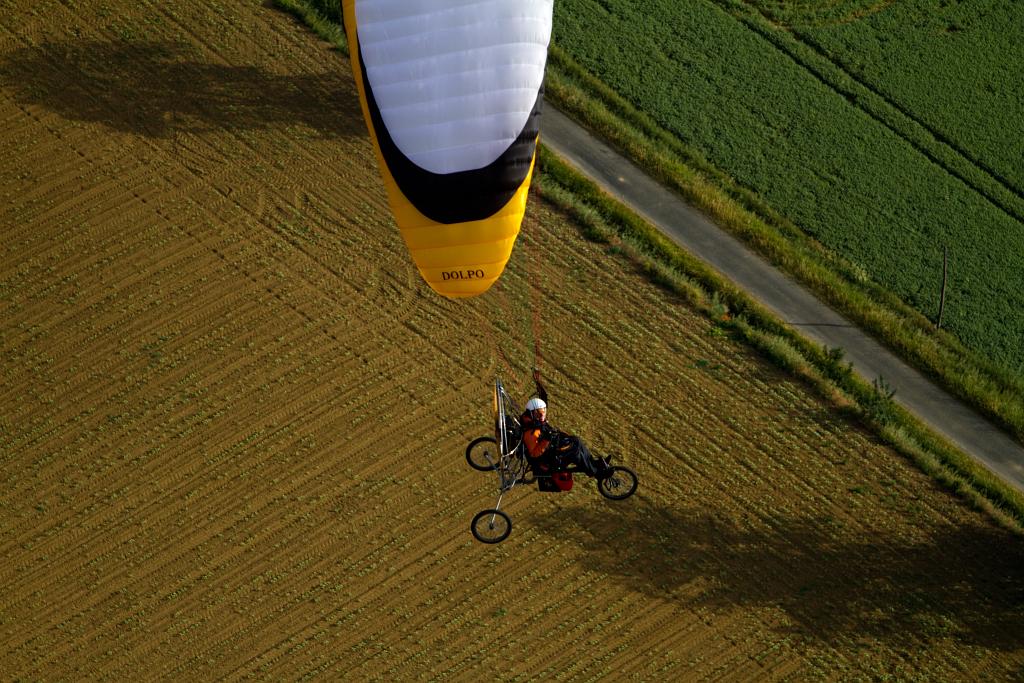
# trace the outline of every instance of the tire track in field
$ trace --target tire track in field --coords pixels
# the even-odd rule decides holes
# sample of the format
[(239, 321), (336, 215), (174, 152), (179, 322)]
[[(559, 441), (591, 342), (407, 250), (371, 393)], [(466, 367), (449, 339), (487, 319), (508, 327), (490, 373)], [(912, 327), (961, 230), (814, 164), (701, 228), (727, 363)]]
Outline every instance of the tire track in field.
[[(378, 605), (378, 612), (383, 611), (387, 603), (380, 604), (372, 595), (365, 594), (360, 596), (360, 600), (372, 604)], [(425, 536), (429, 535), (433, 532), (428, 529), (424, 529), (423, 525), (419, 525), (420, 529), (420, 535)], [(399, 538), (405, 541), (407, 546), (411, 537), (399, 531)], [(395, 573), (400, 574), (406, 574), (400, 566)], [(414, 583), (417, 577), (410, 577), (405, 580)], [(400, 593), (395, 592), (397, 598), (400, 602), (402, 599)], [(416, 560), (407, 560), (409, 565), (414, 564)], [(381, 551), (379, 547), (371, 554), (376, 554)], [(387, 586), (381, 586), (381, 588), (386, 590)], [(317, 619), (314, 623), (320, 623)], [(203, 656), (200, 653), (199, 657)]]
[[(111, 351), (105, 354), (112, 357), (116, 354), (111, 349), (116, 348), (120, 349), (120, 345), (115, 340), (111, 340), (109, 335), (104, 335), (97, 340), (91, 346), (87, 345), (84, 350), (86, 355), (93, 355), (93, 358), (102, 348), (97, 344), (103, 344)], [(138, 311), (130, 308), (125, 311), (123, 322), (114, 326), (123, 332), (131, 329), (134, 327), (131, 322), (133, 317)], [(155, 323), (148, 324), (139, 331), (136, 338), (144, 338), (148, 336), (147, 330), (162, 327), (164, 324), (159, 320)], [(78, 334), (77, 325), (75, 329), (67, 330), (62, 336)], [(101, 310), (92, 310), (90, 305), (90, 309), (85, 312), (84, 316), (88, 316), (90, 312), (99, 313)], [(79, 360), (76, 356), (69, 361), (73, 364), (77, 364)], [(99, 301), (99, 305), (102, 305), (109, 301), (105, 297)], [(59, 342), (59, 337), (55, 338), (51, 337), (51, 342)], [(123, 351), (119, 351), (117, 354), (123, 357)], [(133, 279), (135, 275), (129, 275), (129, 279)], [(97, 326), (102, 325), (101, 321)], [(100, 322), (103, 318), (98, 318)], [(143, 322), (146, 318), (141, 318)], [(104, 327), (112, 327), (109, 325)]]
[[(916, 151), (1018, 223), (1024, 224), (1024, 191), (1009, 178), (918, 117), (915, 113), (848, 70), (843, 64), (830, 58), (816, 43), (796, 31), (784, 33), (772, 28), (770, 17), (749, 0), (710, 0), (730, 16), (742, 23), (812, 76), (819, 82), (905, 142)], [(818, 63), (795, 50), (790, 40), (809, 51)], [(739, 3), (746, 11), (730, 11)], [(985, 181), (995, 187), (986, 187)]]
[[(297, 485), (297, 489), (299, 486), (300, 485)], [(215, 505), (215, 507), (216, 507), (216, 506)], [(180, 605), (179, 604), (179, 606), (180, 606)]]
[[(196, 140), (182, 142), (182, 136), (175, 135), (174, 148), (188, 150), (189, 154), (180, 167), (191, 174), (197, 186), (203, 187), (213, 190), (223, 199), (234, 203), (237, 209), (246, 210), (237, 198), (231, 197), (224, 184), (208, 177), (199, 161), (206, 163), (227, 158), (220, 150), (204, 152), (195, 144)], [(363, 262), (368, 272), (374, 272), (375, 276), (362, 279), (370, 281), (375, 290), (381, 292), (382, 298), (393, 295), (395, 292), (405, 294), (407, 303), (411, 304), (413, 292), (409, 289), (392, 287), (388, 279), (376, 277), (376, 269), (369, 268), (369, 262)], [(302, 245), (291, 239), (289, 241), (309, 258), (334, 276), (335, 281), (339, 283), (347, 283), (349, 279), (314, 255)], [(236, 145), (256, 154), (255, 148), (237, 130), (228, 130)], [(165, 9), (163, 14), (171, 24), (175, 24), (184, 31), (188, 29), (174, 13)], [(225, 63), (230, 63), (221, 50), (215, 48), (208, 43), (202, 43), (203, 47)], [(310, 282), (313, 289), (318, 290), (321, 294), (330, 296), (331, 290), (325, 290)], [(297, 150), (307, 160), (313, 159), (301, 145)], [(158, 154), (161, 150), (158, 145), (150, 143), (150, 148)], [(283, 181), (286, 188), (288, 180), (283, 176), (278, 176), (276, 181)], [(225, 167), (217, 175), (231, 173), (229, 167)], [(294, 32), (291, 33), (294, 48), (302, 46), (294, 40)], [(261, 196), (257, 209), (265, 205), (265, 200)], [(236, 25), (226, 24), (228, 28), (237, 30)], [(94, 99), (94, 105), (100, 105), (103, 101)], [(275, 193), (283, 198), (288, 193)], [(278, 235), (289, 238), (277, 230)], [(275, 25), (278, 35), (281, 30)], [(260, 187), (266, 188), (265, 181)], [(283, 183), (275, 182), (275, 187)], [(240, 38), (245, 35), (239, 32)], [(317, 165), (323, 165), (321, 160)], [(265, 188), (261, 195), (266, 193)], [(382, 327), (387, 323), (382, 322)]]
[[(356, 604), (351, 607), (356, 613), (364, 611), (362, 606), (373, 606), (373, 611), (378, 617), (379, 624), (380, 615), (393, 613), (395, 606), (405, 606), (405, 601), (399, 585), (393, 585), (395, 581), (388, 579), (369, 591), (360, 595)], [(315, 639), (316, 633), (323, 628), (323, 615), (318, 615), (313, 617), (297, 615), (291, 622), (294, 627), (289, 629), (293, 636), (289, 642)], [(436, 533), (421, 523), (413, 521), (408, 524), (418, 533), (408, 534), (404, 525), (391, 532), (403, 546), (414, 545)], [(419, 563), (420, 557), (413, 556), (395, 566), (393, 575), (401, 575), (405, 577), (399, 581), (415, 586), (417, 581), (429, 582), (430, 574), (410, 574), (407, 570)], [(263, 649), (269, 653), (257, 656), (245, 664), (251, 667), (268, 657), (272, 659), (276, 658), (273, 652), (283, 647), (283, 640)], [(344, 642), (336, 641), (336, 647), (344, 646)], [(442, 569), (430, 568), (431, 571), (445, 571)], [(311, 568), (310, 571), (317, 572), (318, 568)], [(199, 659), (204, 656), (200, 652)], [(383, 546), (373, 552), (378, 552)], [(329, 558), (324, 561), (329, 564)]]
[[(263, 219), (260, 224), (289, 243), (311, 261), (333, 276), (335, 282), (347, 284), (351, 278), (330, 265), (292, 233), (282, 228), (287, 222), (279, 222), (276, 228)], [(354, 261), (359, 269), (363, 269), (370, 275), (361, 279), (371, 282), (372, 291), (379, 292), (393, 304), (396, 292), (404, 297), (406, 317), (415, 293), (412, 288), (392, 287), (386, 277), (381, 277), (378, 268), (373, 268), (368, 260), (360, 258)], [(271, 175), (260, 185), (263, 194), (269, 194), (265, 188), (269, 185), (279, 189), (273, 193), (283, 204), (275, 210), (281, 211), (287, 205), (294, 209), (301, 203), (293, 201), (304, 194), (292, 178), (271, 169)], [(288, 149), (305, 160), (307, 166), (322, 168), (326, 165), (321, 157), (313, 156), (304, 145)], [(226, 131), (237, 147), (246, 149), (255, 156), (259, 152), (239, 130), (230, 128)], [(200, 43), (204, 49), (224, 63), (232, 63), (225, 50), (207, 41)], [(375, 200), (379, 207), (378, 213), (386, 213), (384, 205), (379, 203), (382, 193), (378, 187), (374, 194), (371, 183), (366, 185), (368, 191), (363, 200)], [(225, 22), (223, 29), (236, 31), (236, 42), (250, 37), (236, 23)], [(237, 198), (230, 197), (214, 183), (205, 183), (224, 198), (234, 202), (237, 209), (246, 210)], [(296, 40), (298, 32), (290, 31), (287, 37), (290, 46), (296, 49), (307, 49), (304, 43)], [(283, 21), (271, 24), (273, 34), (279, 43), (283, 33)], [(171, 13), (164, 10), (164, 16), (184, 30), (190, 29)], [(306, 276), (307, 281), (313, 290), (331, 298), (332, 292), (316, 285)], [(222, 151), (214, 155), (206, 154), (205, 158), (226, 158)], [(199, 178), (203, 177), (200, 168), (194, 168), (192, 173)], [(353, 104), (347, 108), (349, 115), (356, 110)], [(411, 284), (410, 271), (405, 269), (407, 281)], [(337, 179), (338, 171), (332, 168), (330, 174)], [(324, 201), (319, 207), (329, 206), (329, 202)], [(290, 204), (286, 201), (289, 195), (294, 199)], [(269, 216), (256, 214), (259, 219)], [(354, 89), (350, 99), (354, 103)], [(324, 106), (329, 106), (329, 102), (325, 99)], [(266, 207), (265, 201), (260, 205)]]
[[(127, 482), (139, 476), (141, 473), (140, 471), (136, 471), (133, 473), (129, 472), (124, 474)], [(116, 480), (106, 480), (109, 486), (111, 484), (116, 485), (120, 483)], [(55, 479), (57, 475), (62, 474), (58, 471), (57, 474), (51, 476), (51, 479)], [(69, 463), (66, 467), (70, 469), (75, 465)], [(132, 453), (126, 453), (124, 457), (129, 457)], [(143, 459), (145, 459), (144, 454), (143, 455)], [(137, 454), (135, 457), (139, 457)], [(187, 443), (183, 445), (187, 445)]]
[[(111, 183), (122, 194), (129, 190), (122, 185), (126, 182), (117, 176), (117, 171), (107, 168), (124, 160), (110, 160), (100, 168), (78, 148), (84, 140), (71, 139), (39, 116), (26, 113), (21, 125), (12, 130), (12, 134), (33, 138), (32, 132), (42, 128), (48, 136), (47, 142), (39, 145), (43, 152), (35, 157), (28, 155), (19, 159), (19, 165), (48, 168), (46, 160), (58, 155), (69, 146), (89, 165), (93, 173), (105, 179), (105, 184), (91, 187), (55, 203), (55, 194), (63, 188), (84, 182), (85, 177), (74, 166), (64, 170), (27, 174), (25, 179), (15, 182), (18, 200), (10, 205), (10, 214), (6, 217), (5, 238), (6, 245), (19, 245), (20, 260), (1, 264), (4, 287), (10, 287), (12, 279), (12, 270), (19, 275), (38, 271), (40, 258), (44, 253), (57, 251), (66, 256), (68, 245), (42, 239), (35, 234), (34, 221), (42, 219), (51, 222), (57, 222), (64, 228), (57, 237), (62, 238), (76, 229), (81, 207), (92, 205), (92, 210), (98, 217), (115, 215), (124, 208), (110, 198)], [(31, 221), (26, 221), (18, 214), (30, 212), (41, 203), (48, 207), (41, 212), (35, 211)], [(97, 198), (105, 199), (105, 208), (97, 209), (94, 205)], [(35, 250), (25, 249), (25, 245), (35, 242)], [(135, 163), (133, 170), (139, 169), (141, 164)]]
[[(139, 473), (138, 472), (134, 473), (125, 473), (126, 480), (130, 480), (134, 478), (138, 477)], [(184, 443), (180, 445), (184, 447), (189, 447), (189, 443)], [(120, 483), (115, 481), (114, 484), (116, 485)]]

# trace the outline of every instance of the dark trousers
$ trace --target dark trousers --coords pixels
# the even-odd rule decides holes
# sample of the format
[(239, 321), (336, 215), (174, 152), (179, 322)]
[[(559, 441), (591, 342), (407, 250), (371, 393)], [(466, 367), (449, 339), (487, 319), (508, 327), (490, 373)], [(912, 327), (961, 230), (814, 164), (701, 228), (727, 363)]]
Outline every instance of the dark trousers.
[(559, 467), (564, 467), (570, 464), (574, 464), (587, 474), (596, 478), (598, 474), (597, 466), (584, 442), (577, 436), (565, 436), (556, 453), (556, 462)]

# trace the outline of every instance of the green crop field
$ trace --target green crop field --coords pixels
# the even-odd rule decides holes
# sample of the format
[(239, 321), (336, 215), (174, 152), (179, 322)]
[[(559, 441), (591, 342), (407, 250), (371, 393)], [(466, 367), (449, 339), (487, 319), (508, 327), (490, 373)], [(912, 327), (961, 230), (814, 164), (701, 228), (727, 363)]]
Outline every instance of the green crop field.
[(1024, 5), (988, 0), (967, 5), (925, 0), (898, 3), (876, 2), (789, 3), (722, 0), (681, 3), (659, 0), (624, 2), (566, 0), (556, 3), (555, 42), (577, 61), (709, 161), (763, 197), (809, 234), (933, 320), (937, 316), (944, 246), (949, 249), (950, 278), (943, 324), (969, 346), (1017, 375), (1024, 374), (1024, 287), (1024, 206), (1021, 135), (1015, 135), (1024, 77), (1014, 65), (1012, 45), (1020, 45)]
[(930, 0), (895, 3), (858, 21), (816, 21), (801, 13), (781, 12), (769, 2), (759, 3), (771, 19), (788, 23), (793, 34), (915, 119), (922, 126), (1019, 197), (1024, 187), (1024, 138), (1013, 131), (1020, 131), (1024, 78), (1019, 67), (1020, 45), (1024, 43), (1024, 23), (1020, 3), (1002, 2), (942, 3)]

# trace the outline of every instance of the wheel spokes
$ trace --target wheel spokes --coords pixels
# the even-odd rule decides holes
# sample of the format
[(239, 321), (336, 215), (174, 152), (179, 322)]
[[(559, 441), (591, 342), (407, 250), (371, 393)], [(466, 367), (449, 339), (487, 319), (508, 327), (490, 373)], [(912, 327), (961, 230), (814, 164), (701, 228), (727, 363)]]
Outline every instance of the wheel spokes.
[(507, 515), (498, 509), (484, 510), (477, 514), (472, 523), (471, 528), (474, 536), (479, 540), (485, 543), (496, 543), (501, 541), (509, 535), (511, 528), (511, 522)]

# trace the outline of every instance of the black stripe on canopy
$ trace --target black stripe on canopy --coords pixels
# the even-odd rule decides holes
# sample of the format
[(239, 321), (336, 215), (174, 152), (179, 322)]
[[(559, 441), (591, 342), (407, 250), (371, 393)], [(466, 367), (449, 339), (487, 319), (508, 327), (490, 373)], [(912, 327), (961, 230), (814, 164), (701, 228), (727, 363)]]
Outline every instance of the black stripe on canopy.
[(535, 103), (523, 129), (515, 140), (494, 162), (482, 168), (446, 174), (433, 173), (415, 164), (396, 145), (387, 130), (373, 94), (360, 49), (359, 58), (365, 95), (376, 138), (386, 164), (401, 191), (420, 212), (438, 223), (449, 224), (489, 218), (503, 208), (522, 184), (528, 174), (535, 151), (543, 97), (543, 83), (540, 88)]

